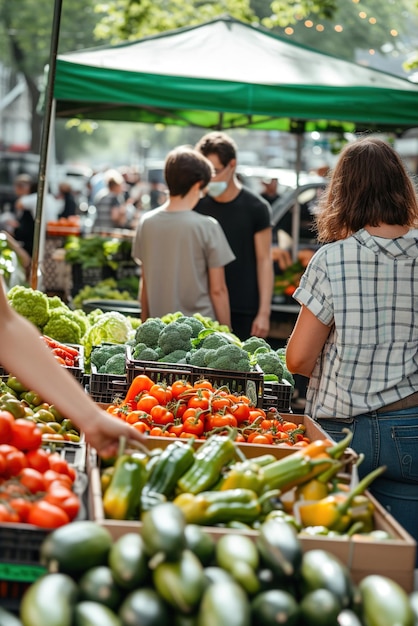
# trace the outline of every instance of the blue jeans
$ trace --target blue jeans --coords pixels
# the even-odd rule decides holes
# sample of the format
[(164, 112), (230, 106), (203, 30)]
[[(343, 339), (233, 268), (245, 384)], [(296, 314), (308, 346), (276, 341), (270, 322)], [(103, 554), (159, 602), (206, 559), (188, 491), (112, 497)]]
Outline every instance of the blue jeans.
[(349, 428), (353, 434), (352, 447), (356, 452), (365, 454), (364, 460), (359, 466), (359, 474), (360, 478), (379, 466), (385, 465), (387, 468), (383, 475), (374, 481), (369, 489), (376, 498), (418, 543), (418, 406), (393, 412), (377, 413), (373, 412), (346, 419), (328, 419), (318, 420), (319, 425), (337, 442), (344, 437), (343, 428)]

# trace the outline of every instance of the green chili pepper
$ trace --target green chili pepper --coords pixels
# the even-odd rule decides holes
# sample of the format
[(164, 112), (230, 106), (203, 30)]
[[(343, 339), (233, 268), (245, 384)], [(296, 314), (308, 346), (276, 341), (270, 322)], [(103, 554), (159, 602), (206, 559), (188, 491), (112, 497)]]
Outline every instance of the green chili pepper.
[(195, 495), (191, 493), (183, 493), (175, 498), (174, 504), (181, 509), (185, 517), (187, 523), (203, 525), (211, 525), (233, 521), (248, 523), (255, 521), (259, 516), (261, 511), (261, 507), (257, 495), (254, 491), (247, 489), (232, 489), (227, 491), (206, 491)]
[(214, 434), (202, 444), (194, 454), (194, 462), (188, 470), (177, 482), (177, 487), (180, 492), (195, 494), (205, 491), (213, 487), (218, 481), (222, 470), (226, 465), (232, 461), (235, 455), (235, 449), (234, 440), (237, 433), (232, 429), (228, 436)]
[(21, 400), (23, 400), (28, 403), (27, 404), (33, 408), (43, 403), (43, 400), (39, 394), (33, 391), (27, 391), (21, 395)]
[(7, 386), (19, 394), (29, 391), (26, 386), (21, 383), (15, 376), (9, 375), (7, 381)]
[(173, 495), (177, 482), (185, 473), (190, 468), (194, 461), (194, 456), (193, 447), (194, 439), (189, 439), (185, 441), (176, 440), (169, 444), (165, 450), (158, 457), (156, 463), (152, 466), (150, 475), (147, 482), (144, 487), (144, 492), (153, 492), (161, 494), (167, 497)]
[(103, 497), (103, 506), (106, 517), (113, 519), (125, 520), (128, 519), (138, 519), (139, 513), (141, 493), (147, 477), (146, 468), (146, 459), (132, 456), (125, 454), (117, 459), (112, 477), (109, 485)]

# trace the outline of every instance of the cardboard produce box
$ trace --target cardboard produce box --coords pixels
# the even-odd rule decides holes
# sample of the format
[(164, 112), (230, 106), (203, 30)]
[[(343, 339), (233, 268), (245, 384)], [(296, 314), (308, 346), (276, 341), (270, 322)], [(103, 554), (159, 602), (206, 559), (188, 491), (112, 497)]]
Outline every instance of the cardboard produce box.
[[(380, 574), (386, 576), (399, 583), (408, 593), (414, 589), (414, 573), (416, 549), (416, 543), (412, 538), (367, 491), (366, 493), (375, 506), (374, 521), (375, 529), (386, 531), (391, 538), (381, 542), (359, 534), (352, 537), (300, 536), (303, 551), (320, 548), (328, 551), (338, 557), (349, 569), (353, 579), (356, 583), (369, 574)], [(129, 532), (140, 532), (141, 521), (123, 521), (106, 519), (104, 515), (99, 471), (95, 452), (90, 450), (87, 458), (89, 481), (89, 491), (88, 498), (90, 517), (109, 530), (114, 539)], [(258, 446), (251, 444), (240, 444), (239, 447), (247, 452), (249, 459), (272, 451), (279, 458), (290, 451), (282, 451), (279, 446)], [(227, 533), (242, 533), (254, 539), (257, 537), (257, 530), (252, 531), (211, 527), (204, 527), (207, 532), (216, 539)], [(150, 438), (149, 448), (159, 447), (159, 444), (167, 445), (173, 439)]]

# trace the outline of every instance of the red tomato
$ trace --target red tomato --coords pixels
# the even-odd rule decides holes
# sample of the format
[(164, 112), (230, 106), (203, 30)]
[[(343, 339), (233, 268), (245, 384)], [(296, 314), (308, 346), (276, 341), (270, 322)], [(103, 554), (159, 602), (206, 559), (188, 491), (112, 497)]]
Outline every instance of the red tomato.
[(172, 412), (168, 410), (165, 406), (157, 405), (152, 408), (150, 414), (152, 419), (154, 423), (161, 425), (166, 425), (174, 422), (174, 416)]
[(70, 522), (70, 518), (66, 512), (58, 506), (44, 500), (40, 500), (33, 503), (30, 509), (27, 520), (29, 524), (32, 524), (44, 528), (57, 528)]
[(169, 426), (167, 429), (170, 434), (175, 434), (178, 438), (183, 431), (183, 423), (181, 420), (175, 419), (173, 425)]
[(6, 477), (17, 476), (27, 465), (26, 457), (23, 451), (17, 449), (9, 452), (6, 456)]
[(0, 478), (6, 474), (7, 469), (7, 465), (6, 458), (4, 454), (0, 453)]
[(34, 494), (45, 490), (45, 486), (44, 475), (37, 470), (30, 467), (24, 467), (18, 476), (18, 478), (21, 484), (28, 488), (30, 492)]
[(203, 379), (194, 383), (194, 389), (205, 389), (211, 391), (213, 391), (213, 386), (211, 382), (205, 379)]
[(213, 412), (217, 412), (223, 409), (230, 408), (232, 404), (230, 398), (223, 396), (214, 396), (211, 401), (211, 408)]
[(185, 380), (177, 380), (172, 383), (171, 387), (172, 395), (173, 399), (176, 399), (182, 396), (182, 394), (186, 395), (193, 390), (192, 384)]
[(165, 405), (172, 400), (172, 394), (171, 387), (163, 384), (155, 383), (149, 391), (149, 394), (157, 399), (159, 404)]
[(189, 399), (187, 404), (189, 408), (199, 408), (203, 410), (208, 410), (210, 406), (210, 401), (209, 397), (206, 396), (201, 393), (195, 395), (190, 398)]
[(144, 411), (149, 414), (153, 406), (155, 406), (159, 404), (159, 402), (157, 398), (153, 396), (148, 394), (144, 394), (144, 395), (140, 397), (136, 405), (136, 409), (140, 411)]
[(69, 488), (61, 484), (55, 482), (50, 485), (46, 494), (44, 500), (59, 507), (65, 511), (72, 521), (78, 514), (80, 507), (80, 501), (77, 495)]
[(198, 436), (202, 435), (205, 429), (205, 424), (204, 420), (197, 417), (187, 417), (183, 423), (183, 432), (192, 434)]
[(46, 471), (50, 468), (49, 459), (49, 453), (42, 448), (40, 448), (33, 450), (26, 452), (26, 459), (29, 467), (37, 470), (42, 473)]
[(69, 467), (68, 462), (57, 453), (53, 453), (49, 455), (49, 465), (50, 469), (60, 474), (63, 474), (69, 476)]
[(20, 520), (18, 513), (7, 503), (0, 503), (0, 522), (7, 522), (18, 523)]
[(236, 419), (238, 424), (248, 420), (250, 415), (250, 410), (249, 405), (243, 402), (239, 402), (231, 407), (230, 411)]
[(208, 427), (210, 431), (214, 428), (223, 428), (228, 426), (235, 427), (237, 426), (237, 421), (235, 417), (230, 413), (224, 413), (226, 414), (218, 413), (213, 413), (208, 419)]
[(148, 433), (150, 432), (150, 428), (145, 422), (141, 421), (140, 421), (133, 424), (131, 425), (140, 432), (143, 433)]
[(44, 476), (45, 485), (47, 489), (52, 482), (56, 481), (69, 487), (70, 489), (72, 486), (72, 480), (68, 474), (62, 474), (50, 469), (45, 472), (43, 476)]
[(25, 419), (15, 419), (13, 426), (13, 434), (11, 444), (20, 450), (28, 451), (29, 450), (33, 450), (40, 447), (42, 442), (42, 433), (39, 427), (32, 421)]
[(137, 422), (142, 420), (146, 422), (149, 421), (150, 417), (149, 414), (144, 411), (139, 411), (135, 410), (137, 411), (132, 411), (127, 414), (125, 420), (127, 422), (130, 424), (134, 424)]
[(8, 411), (4, 410), (0, 410), (0, 444), (7, 444), (11, 442), (13, 434), (12, 428), (15, 420), (12, 414)]
[(25, 497), (16, 495), (18, 496), (12, 497), (8, 500), (8, 503), (13, 510), (17, 513), (19, 517), (19, 521), (24, 523), (27, 522), (27, 518), (31, 507), (31, 501)]

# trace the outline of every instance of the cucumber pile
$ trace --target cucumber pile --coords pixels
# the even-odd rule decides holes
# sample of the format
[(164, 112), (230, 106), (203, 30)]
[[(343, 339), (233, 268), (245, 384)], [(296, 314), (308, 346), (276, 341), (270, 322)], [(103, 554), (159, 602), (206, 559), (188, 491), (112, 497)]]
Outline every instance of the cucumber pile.
[(418, 622), (418, 591), (409, 595), (394, 581), (379, 575), (369, 575), (356, 586), (352, 581), (348, 570), (336, 557), (320, 548), (303, 553), (296, 532), (284, 520), (274, 519), (264, 526), (254, 541), (237, 530), (221, 536), (217, 541), (200, 526), (187, 525), (174, 503), (166, 502), (146, 512), (141, 534), (130, 532), (113, 541), (108, 530), (91, 521), (76, 522), (53, 531), (45, 540), (41, 549), (41, 559), (50, 572), (31, 585), (22, 598), (19, 619), (2, 611), (2, 626), (273, 626), (281, 625), (296, 626), (415, 626)]

